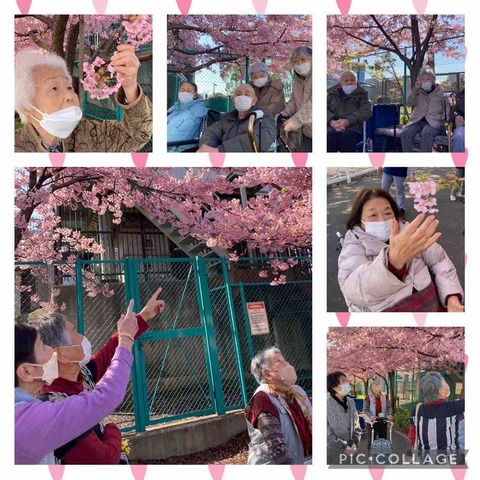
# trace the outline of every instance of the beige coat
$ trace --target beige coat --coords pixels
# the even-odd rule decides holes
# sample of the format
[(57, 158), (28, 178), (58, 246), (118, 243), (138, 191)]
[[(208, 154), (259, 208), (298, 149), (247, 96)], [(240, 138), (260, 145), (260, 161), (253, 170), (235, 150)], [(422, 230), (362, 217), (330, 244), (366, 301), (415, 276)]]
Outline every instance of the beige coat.
[[(460, 294), (464, 299), (464, 294), (454, 266), (442, 247), (437, 242), (420, 254), (407, 264), (407, 272), (404, 278), (400, 280), (388, 269), (388, 252), (389, 246), (384, 242), (363, 231), (359, 226), (347, 232), (343, 248), (338, 260), (338, 281), (348, 307), (349, 311), (369, 312), (386, 310), (412, 294), (414, 288), (419, 291), (427, 287), (434, 279), (437, 287), (442, 305), (446, 308), (446, 299), (449, 294)], [(407, 223), (400, 222), (400, 230), (404, 229)]]
[(258, 100), (255, 106), (265, 111), (270, 113), (274, 116), (285, 109), (285, 99), (283, 89), (283, 82), (279, 79), (274, 79), (268, 81), (264, 87), (260, 88), (256, 87), (253, 82), (249, 82), (254, 89)]
[[(122, 88), (116, 93), (115, 100), (124, 112), (123, 120), (119, 122), (114, 120), (107, 120), (100, 122), (83, 118), (69, 137), (62, 141), (63, 152), (135, 152), (141, 149), (150, 139), (152, 135), (152, 101), (144, 95), (140, 87), (140, 95), (134, 103), (124, 105), (124, 94)], [(47, 152), (42, 144), (41, 139), (34, 127), (30, 123), (15, 130), (15, 152)]]
[(292, 95), (286, 106), (285, 110), (293, 121), (295, 125), (295, 130), (301, 129), (302, 134), (312, 139), (312, 71), (305, 77), (296, 74), (293, 84)]
[(420, 121), (425, 117), (430, 126), (434, 128), (439, 128), (443, 127), (445, 123), (444, 110), (444, 90), (440, 85), (436, 84), (434, 90), (430, 93), (425, 92), (423, 89), (417, 90), (413, 89), (408, 96), (407, 100), (407, 104), (414, 107), (413, 111), (405, 128)]

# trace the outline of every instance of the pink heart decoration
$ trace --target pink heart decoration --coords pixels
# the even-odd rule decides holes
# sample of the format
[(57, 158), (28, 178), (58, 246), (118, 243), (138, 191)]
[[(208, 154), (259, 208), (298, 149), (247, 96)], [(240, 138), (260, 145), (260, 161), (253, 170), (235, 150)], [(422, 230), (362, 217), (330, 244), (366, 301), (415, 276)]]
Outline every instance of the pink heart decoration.
[(348, 14), (351, 4), (352, 0), (336, 0), (337, 5), (341, 13), (345, 15), (346, 14)]
[(371, 476), (373, 480), (381, 480), (383, 476), (384, 472), (384, 468), (383, 467), (379, 468), (375, 467), (369, 467), (369, 471)]
[(193, 0), (176, 0), (177, 5), (182, 15), (187, 15), (189, 12), (192, 1)]
[(350, 317), (350, 312), (336, 312), (336, 315), (338, 320), (342, 327), (346, 327), (348, 324)]
[(21, 13), (24, 14), (28, 14), (31, 6), (32, 0), (16, 0), (17, 6), (18, 6)]
[(65, 468), (65, 465), (49, 465), (48, 468), (50, 472), (52, 479), (53, 480), (61, 480), (63, 476)]
[(464, 356), (464, 370), (466, 371), (468, 365), (469, 357), (466, 353)]
[(382, 167), (384, 163), (385, 159), (385, 153), (381, 152), (376, 152), (374, 153), (370, 152), (369, 154), (369, 158), (371, 163), (373, 167)]
[(463, 480), (465, 477), (467, 469), (466, 467), (461, 468), (455, 467), (457, 468), (452, 467), (451, 470), (455, 480)]
[(225, 465), (209, 465), (208, 467), (212, 480), (222, 480), (225, 468)]
[(58, 153), (53, 153), (49, 152), (49, 158), (51, 163), (53, 167), (62, 167), (64, 163), (66, 154), (64, 153), (56, 152)]
[(451, 152), (451, 157), (452, 155), (453, 162), (456, 167), (465, 167), (468, 157), (468, 148), (465, 148), (465, 152)]
[(224, 161), (226, 156), (225, 152), (209, 152), (209, 158), (211, 163), (213, 167), (219, 167), (219, 168), (223, 167)]
[(92, 0), (94, 6), (97, 13), (99, 14), (103, 14), (105, 13), (108, 2), (108, 0)]
[(257, 14), (264, 14), (266, 10), (268, 2), (268, 0), (252, 0), (253, 2), (254, 7)]
[(134, 163), (137, 168), (144, 168), (146, 165), (148, 157), (148, 153), (146, 152), (132, 152), (131, 155)]
[(413, 0), (413, 3), (417, 13), (420, 14), (424, 14), (426, 10), (428, 2), (428, 0)]
[(413, 313), (414, 318), (418, 326), (424, 326), (428, 312), (421, 312), (419, 313)]
[(130, 465), (131, 470), (135, 480), (143, 480), (146, 474), (147, 466), (149, 465)]
[(308, 152), (294, 152), (296, 153), (291, 153), (292, 158), (294, 163), (296, 167), (305, 167), (306, 164), (308, 159)]
[(307, 469), (307, 465), (291, 465), (291, 470), (293, 474), (295, 480), (304, 480), (304, 478), (306, 474)]

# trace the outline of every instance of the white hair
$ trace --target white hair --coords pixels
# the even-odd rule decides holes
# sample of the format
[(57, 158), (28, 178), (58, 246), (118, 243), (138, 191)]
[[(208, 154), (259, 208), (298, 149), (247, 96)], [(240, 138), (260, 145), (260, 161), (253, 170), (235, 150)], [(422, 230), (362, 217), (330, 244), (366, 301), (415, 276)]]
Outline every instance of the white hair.
[(345, 70), (347, 71), (343, 71), (340, 78), (340, 82), (346, 75), (352, 75), (354, 76), (356, 81), (358, 81), (358, 79), (357, 75), (354, 71), (350, 70)]
[(23, 124), (27, 123), (27, 118), (22, 111), (31, 107), (36, 91), (36, 87), (33, 78), (33, 71), (39, 67), (52, 67), (60, 69), (71, 82), (72, 78), (67, 67), (65, 60), (55, 53), (36, 48), (28, 47), (18, 52), (15, 57), (15, 109), (19, 114)]
[(436, 79), (435, 74), (432, 68), (427, 66), (420, 70), (418, 77), (426, 77), (431, 79), (433, 83)]
[(269, 72), (268, 67), (264, 62), (260, 62), (253, 64), (249, 69), (250, 76), (256, 73), (262, 72), (266, 74), (268, 77)]
[(268, 369), (269, 365), (270, 357), (276, 354), (281, 354), (281, 352), (278, 348), (274, 347), (270, 347), (259, 352), (255, 355), (251, 362), (251, 372), (254, 376), (259, 384), (263, 384), (267, 382), (263, 374), (263, 370)]

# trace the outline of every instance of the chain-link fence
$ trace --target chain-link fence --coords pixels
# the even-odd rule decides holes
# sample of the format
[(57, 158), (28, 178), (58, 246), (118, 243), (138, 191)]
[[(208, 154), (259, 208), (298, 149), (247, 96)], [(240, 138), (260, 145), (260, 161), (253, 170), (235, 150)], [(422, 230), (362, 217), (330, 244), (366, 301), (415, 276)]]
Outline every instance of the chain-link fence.
[[(178, 99), (178, 93), (180, 85), (183, 81), (190, 81), (197, 85), (199, 97), (204, 101), (206, 107), (223, 113), (231, 111), (235, 108), (232, 99), (234, 90), (241, 84), (250, 82), (250, 77), (248, 71), (249, 62), (247, 60), (247, 66), (240, 71), (239, 75), (230, 77), (227, 79), (222, 78), (218, 68), (204, 68), (199, 70), (193, 74), (186, 75), (179, 73), (169, 73), (167, 86), (168, 90), (167, 103), (167, 108), (173, 105)], [(292, 71), (286, 71), (283, 75), (271, 73), (271, 78), (280, 78), (284, 86), (284, 94), (287, 102), (290, 98), (292, 93), (293, 75)]]
[[(459, 36), (451, 39), (447, 39), (441, 42), (442, 49), (439, 53), (429, 55), (425, 60), (434, 71), (436, 75), (436, 82), (441, 85), (446, 92), (457, 92), (461, 90), (465, 87), (465, 78), (464, 49), (460, 46), (460, 58), (455, 58), (447, 56), (441, 52), (448, 51), (450, 43), (458, 41)], [(405, 104), (405, 96), (412, 90), (411, 80), (408, 69), (404, 69), (403, 73), (398, 71), (396, 77), (392, 75), (379, 79), (372, 79), (366, 82), (364, 86), (367, 90), (372, 101), (376, 103), (396, 103)], [(404, 52), (407, 56), (411, 56), (411, 47), (405, 47)]]
[[(65, 314), (72, 319), (77, 318), (78, 330), (89, 338), (94, 351), (98, 351), (116, 331), (116, 323), (130, 298), (135, 299), (135, 311), (140, 311), (159, 286), (163, 287), (160, 297), (165, 300), (166, 308), (161, 314), (149, 322), (148, 331), (142, 334), (134, 346), (134, 362), (131, 381), (123, 402), (109, 418), (125, 430), (144, 431), (147, 426), (183, 418), (224, 412), (244, 407), (257, 385), (250, 373), (250, 359), (261, 349), (276, 345), (297, 370), (299, 385), (311, 392), (312, 313), (311, 298), (311, 257), (285, 258), (283, 262), (290, 264), (288, 271), (282, 271), (285, 283), (275, 286), (258, 275), (268, 268), (269, 259), (241, 259), (237, 262), (198, 257), (194, 258), (128, 259), (116, 261), (83, 260), (76, 263), (76, 282), (58, 268), (66, 265), (21, 264), (16, 266), (17, 293), (15, 301), (17, 317), (24, 321), (33, 320), (47, 311), (39, 309), (40, 301), (55, 302), (66, 306)], [(264, 302), (269, 332), (257, 336), (251, 330), (247, 309), (249, 302)], [(93, 278), (106, 295), (91, 295)], [(156, 268), (155, 264), (168, 265), (168, 268)]]

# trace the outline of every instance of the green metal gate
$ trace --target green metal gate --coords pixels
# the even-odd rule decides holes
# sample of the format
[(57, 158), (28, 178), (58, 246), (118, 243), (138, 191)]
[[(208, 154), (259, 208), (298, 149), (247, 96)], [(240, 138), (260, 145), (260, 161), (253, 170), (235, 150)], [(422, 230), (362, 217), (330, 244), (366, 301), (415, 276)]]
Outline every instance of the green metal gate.
[[(45, 295), (54, 290), (61, 291), (55, 300), (68, 304), (67, 315), (77, 315), (78, 330), (90, 339), (94, 353), (102, 348), (116, 330), (116, 324), (131, 297), (136, 301), (134, 311), (138, 312), (159, 286), (163, 289), (160, 297), (167, 303), (164, 312), (149, 322), (149, 328), (134, 344), (133, 353), (135, 358), (131, 381), (123, 402), (113, 414), (113, 420), (124, 430), (144, 431), (147, 426), (192, 417), (223, 413), (244, 407), (256, 385), (250, 371), (250, 360), (259, 349), (276, 345), (297, 370), (300, 385), (311, 392), (311, 257), (295, 260), (300, 264), (291, 270), (286, 284), (271, 286), (269, 281), (259, 282), (259, 270), (265, 267), (269, 259), (240, 259), (233, 263), (224, 258), (196, 258), (129, 259), (106, 261), (78, 260), (76, 264), (76, 281), (57, 272), (55, 265), (31, 264), (31, 268), (47, 268), (51, 270)], [(246, 310), (247, 302), (265, 302), (270, 334), (252, 335)], [(106, 295), (93, 295), (83, 283), (85, 274), (95, 279)], [(28, 306), (28, 298), (24, 295), (16, 301), (25, 317), (35, 308)], [(26, 279), (29, 263), (16, 266)], [(30, 291), (41, 292), (44, 288), (35, 287)]]

